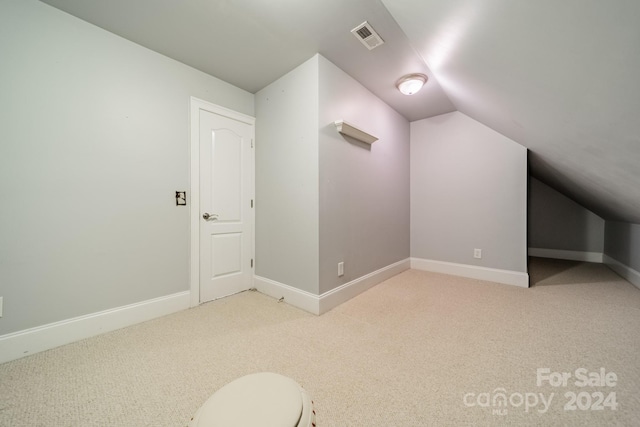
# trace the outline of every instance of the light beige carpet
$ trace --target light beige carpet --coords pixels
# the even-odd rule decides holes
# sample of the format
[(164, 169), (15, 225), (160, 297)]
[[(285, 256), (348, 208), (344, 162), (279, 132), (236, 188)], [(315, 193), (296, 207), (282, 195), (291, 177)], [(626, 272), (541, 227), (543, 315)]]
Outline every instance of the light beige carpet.
[[(530, 269), (535, 287), (526, 289), (413, 270), (405, 271), (319, 318), (255, 292), (247, 292), (176, 314), (0, 365), (0, 426), (185, 426), (198, 407), (217, 389), (233, 379), (252, 372), (274, 371), (294, 378), (310, 392), (316, 404), (318, 426), (603, 425), (640, 426), (640, 291), (602, 265), (532, 258)], [(581, 386), (576, 369), (616, 374), (615, 386)], [(538, 367), (571, 374), (566, 386), (536, 385)], [(613, 399), (603, 400), (615, 392), (617, 408), (613, 410)], [(508, 398), (501, 406), (500, 393)], [(578, 398), (572, 407), (571, 392)]]

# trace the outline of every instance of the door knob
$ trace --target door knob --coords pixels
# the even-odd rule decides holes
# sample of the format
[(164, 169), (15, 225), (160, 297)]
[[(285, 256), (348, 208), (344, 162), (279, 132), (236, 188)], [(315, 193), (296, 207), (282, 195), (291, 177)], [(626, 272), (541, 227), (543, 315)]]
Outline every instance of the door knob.
[(210, 214), (206, 212), (201, 216), (207, 221), (211, 221), (219, 219), (217, 214)]

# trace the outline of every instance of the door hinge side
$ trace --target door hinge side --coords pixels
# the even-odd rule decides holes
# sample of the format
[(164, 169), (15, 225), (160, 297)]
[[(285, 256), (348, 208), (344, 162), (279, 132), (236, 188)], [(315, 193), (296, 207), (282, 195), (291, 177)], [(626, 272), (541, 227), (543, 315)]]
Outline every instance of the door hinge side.
[(252, 209), (254, 207), (254, 203), (253, 199), (251, 199), (251, 202), (250, 205)]
[(253, 268), (254, 261), (255, 260), (251, 259), (251, 268)]

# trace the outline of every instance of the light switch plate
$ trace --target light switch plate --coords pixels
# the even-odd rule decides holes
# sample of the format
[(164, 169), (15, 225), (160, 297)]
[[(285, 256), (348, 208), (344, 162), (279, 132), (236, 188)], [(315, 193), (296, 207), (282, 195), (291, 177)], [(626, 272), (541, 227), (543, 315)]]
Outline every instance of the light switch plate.
[(179, 206), (186, 206), (186, 192), (184, 191), (176, 191), (176, 205)]

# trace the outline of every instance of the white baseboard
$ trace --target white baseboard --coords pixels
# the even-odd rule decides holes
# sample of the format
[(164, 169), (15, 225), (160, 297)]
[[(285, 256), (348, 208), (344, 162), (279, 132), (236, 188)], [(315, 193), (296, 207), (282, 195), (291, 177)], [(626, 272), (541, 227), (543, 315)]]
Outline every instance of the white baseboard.
[(322, 314), (329, 311), (334, 308), (343, 303), (378, 284), (402, 272), (411, 268), (410, 260), (406, 259), (398, 262), (356, 279), (324, 293), (319, 298), (319, 313)]
[(591, 252), (575, 251), (554, 249), (536, 248), (528, 248), (528, 255), (536, 257), (549, 258), (578, 261), (598, 263), (603, 263), (603, 253), (599, 252)]
[(625, 279), (640, 289), (640, 272), (639, 272), (624, 264), (604, 254), (604, 264)]
[(0, 363), (2, 363), (84, 339), (153, 319), (189, 308), (190, 304), (190, 292), (186, 291), (137, 303), (86, 315), (0, 336)]
[(316, 315), (320, 314), (319, 311), (319, 296), (276, 281), (259, 276), (254, 276), (253, 280), (254, 286), (259, 292), (278, 299), (283, 298), (289, 304)]
[(254, 276), (254, 286), (260, 292), (275, 298), (279, 298), (284, 297), (284, 301), (289, 304), (304, 310), (313, 314), (320, 315), (332, 309), (387, 279), (397, 274), (410, 268), (410, 261), (407, 259), (388, 266), (349, 282), (322, 294), (318, 295), (305, 291), (259, 276)]
[(529, 276), (527, 273), (507, 270), (496, 269), (478, 266), (415, 258), (411, 258), (411, 268), (421, 270), (447, 274), (464, 277), (505, 284), (528, 288), (529, 286)]

